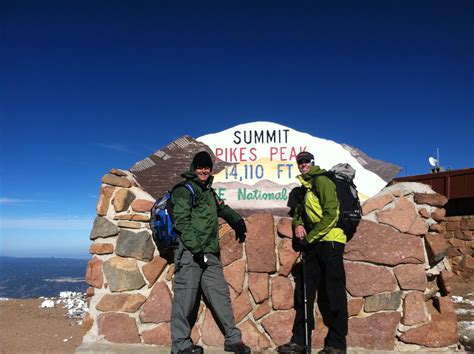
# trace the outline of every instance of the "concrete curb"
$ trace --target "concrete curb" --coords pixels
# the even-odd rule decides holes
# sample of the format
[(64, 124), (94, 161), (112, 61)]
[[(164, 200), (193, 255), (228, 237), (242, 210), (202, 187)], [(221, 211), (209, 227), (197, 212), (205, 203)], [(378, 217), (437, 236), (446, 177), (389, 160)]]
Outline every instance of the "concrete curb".
[[(95, 353), (107, 354), (122, 353), (139, 353), (168, 354), (171, 352), (170, 347), (157, 346), (153, 345), (131, 344), (126, 344), (103, 342), (90, 342), (86, 343), (82, 343), (76, 350), (75, 353), (86, 353), (90, 354)], [(355, 348), (348, 348), (347, 353), (350, 354), (369, 354), (373, 353), (382, 354), (418, 353), (432, 353), (455, 354), (470, 353), (465, 351), (443, 350), (432, 348), (427, 348), (426, 350), (408, 351), (394, 351), (374, 350), (370, 350)], [(205, 354), (219, 354), (226, 353), (222, 348), (204, 348)], [(252, 354), (272, 354), (277, 353), (273, 348), (268, 350), (252, 350)], [(317, 354), (320, 349), (313, 349), (311, 354)]]

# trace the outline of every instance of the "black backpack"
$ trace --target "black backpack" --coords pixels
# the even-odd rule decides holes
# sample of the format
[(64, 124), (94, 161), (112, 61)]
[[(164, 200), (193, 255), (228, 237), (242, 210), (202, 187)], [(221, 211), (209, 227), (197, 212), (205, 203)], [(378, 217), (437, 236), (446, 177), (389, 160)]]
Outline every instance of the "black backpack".
[(179, 236), (174, 227), (174, 223), (173, 210), (174, 206), (171, 199), (172, 192), (178, 187), (182, 186), (189, 190), (192, 196), (192, 206), (195, 207), (196, 203), (196, 193), (191, 183), (187, 182), (181, 182), (175, 186), (162, 197), (156, 200), (151, 210), (150, 220), (149, 224), (152, 232), (152, 237), (155, 244), (161, 257), (165, 259), (170, 263), (173, 262), (174, 254), (174, 250), (178, 245), (178, 240)]
[(355, 184), (353, 182), (355, 171), (348, 163), (341, 163), (336, 165), (328, 171), (321, 174), (316, 175), (313, 181), (313, 187), (312, 189), (316, 196), (320, 199), (320, 195), (316, 187), (316, 178), (320, 176), (325, 176), (332, 180), (336, 186), (337, 195), (339, 203), (339, 218), (335, 226), (343, 229), (347, 237), (347, 241), (351, 240), (355, 233), (362, 216), (362, 212), (360, 202)]

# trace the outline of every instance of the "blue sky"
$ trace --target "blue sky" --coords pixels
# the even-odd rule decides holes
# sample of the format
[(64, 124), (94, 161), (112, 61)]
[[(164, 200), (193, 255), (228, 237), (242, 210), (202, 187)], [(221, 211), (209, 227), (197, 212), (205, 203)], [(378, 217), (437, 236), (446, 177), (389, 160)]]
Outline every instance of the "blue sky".
[(88, 257), (89, 235), (101, 178), (111, 168), (127, 168), (178, 137), (188, 134), (194, 137), (223, 130), (240, 123), (263, 120), (282, 124), (316, 136), (355, 146), (373, 157), (397, 164), (403, 168), (402, 176), (429, 172), (427, 158), (440, 149), (441, 164), (452, 169), (474, 167), (473, 127), (474, 51), (472, 24), (474, 2), (470, 1), (214, 1), (44, 1), (1, 1), (0, 110), (0, 255), (27, 256)]

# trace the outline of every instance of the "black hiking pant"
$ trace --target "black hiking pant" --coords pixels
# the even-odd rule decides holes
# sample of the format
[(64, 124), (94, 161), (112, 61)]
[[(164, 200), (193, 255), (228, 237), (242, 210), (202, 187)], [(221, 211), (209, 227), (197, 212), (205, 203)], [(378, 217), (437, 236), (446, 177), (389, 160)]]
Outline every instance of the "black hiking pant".
[[(314, 299), (317, 291), (317, 301), (324, 323), (329, 330), (325, 340), (325, 345), (341, 349), (346, 349), (346, 337), (348, 330), (348, 317), (345, 272), (343, 262), (344, 244), (330, 241), (322, 241), (315, 244), (310, 250), (306, 252), (305, 266), (308, 308), (308, 338), (311, 345), (311, 334), (315, 327), (314, 312)], [(295, 305), (296, 315), (293, 327), (293, 335), (291, 341), (301, 345), (305, 345), (304, 307), (302, 269), (295, 267), (294, 271), (295, 283)]]

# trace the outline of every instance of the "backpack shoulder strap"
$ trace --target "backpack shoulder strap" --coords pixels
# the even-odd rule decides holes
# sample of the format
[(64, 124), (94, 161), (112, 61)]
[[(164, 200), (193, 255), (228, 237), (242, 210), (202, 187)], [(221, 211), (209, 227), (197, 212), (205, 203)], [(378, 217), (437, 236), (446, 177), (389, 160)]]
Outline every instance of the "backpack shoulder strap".
[(312, 192), (316, 195), (319, 200), (321, 199), (320, 196), (319, 190), (318, 189), (316, 183), (317, 178), (321, 176), (325, 176), (331, 180), (332, 182), (332, 176), (330, 175), (334, 174), (330, 171), (326, 171), (326, 172), (321, 173), (314, 176), (311, 181), (311, 188)]
[(197, 197), (196, 192), (193, 186), (190, 182), (186, 182), (185, 184), (184, 182), (184, 187), (191, 193), (192, 199), (192, 206), (195, 207), (197, 203), (197, 201), (196, 203)]
[(211, 187), (212, 188), (210, 188), (214, 197), (214, 199), (219, 209), (224, 203), (224, 202), (219, 196), (215, 190), (215, 189)]
[(191, 193), (192, 201), (192, 205), (194, 208), (197, 204), (197, 194), (194, 187), (193, 187), (192, 183), (183, 181), (174, 186), (171, 192), (172, 193), (176, 188), (180, 187), (184, 187)]

